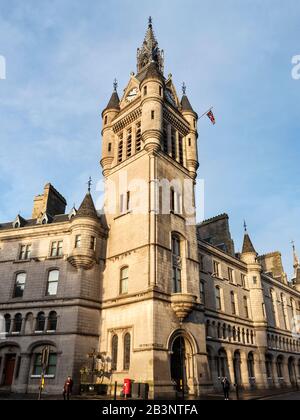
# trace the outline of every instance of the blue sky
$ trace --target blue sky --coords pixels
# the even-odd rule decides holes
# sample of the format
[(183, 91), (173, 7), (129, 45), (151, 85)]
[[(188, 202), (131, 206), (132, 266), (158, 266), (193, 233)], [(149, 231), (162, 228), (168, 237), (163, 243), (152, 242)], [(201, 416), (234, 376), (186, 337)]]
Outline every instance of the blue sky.
[(152, 14), (157, 38), (166, 55), (166, 74), (171, 72), (179, 90), (183, 79), (188, 87), (188, 94), (194, 107), (200, 114), (213, 104), (218, 124), (214, 127), (204, 118), (199, 125), (199, 154), (201, 163), (199, 176), (205, 179), (205, 214), (207, 218), (223, 212), (228, 212), (237, 249), (241, 247), (243, 232), (243, 219), (247, 220), (251, 236), (258, 251), (264, 253), (278, 249), (282, 251), (286, 270), (290, 276), (292, 269), (291, 239), (295, 239), (300, 253), (299, 197), (300, 111), (300, 82), (291, 78), (292, 56), (300, 54), (300, 2), (296, 0), (171, 0), (144, 2), (133, 0), (51, 0), (0, 0), (0, 54), (7, 59), (7, 79), (0, 82), (0, 221), (13, 220), (19, 211), (25, 218), (30, 216), (34, 195), (42, 192), (44, 184), (49, 181), (67, 198), (70, 208), (74, 203), (79, 204), (86, 190), (86, 181), (91, 174), (96, 181), (100, 175), (99, 163), (101, 148), (101, 112), (110, 97), (114, 76), (119, 79), (120, 92), (128, 82), (130, 72), (136, 69), (136, 50), (143, 40), (148, 16)]

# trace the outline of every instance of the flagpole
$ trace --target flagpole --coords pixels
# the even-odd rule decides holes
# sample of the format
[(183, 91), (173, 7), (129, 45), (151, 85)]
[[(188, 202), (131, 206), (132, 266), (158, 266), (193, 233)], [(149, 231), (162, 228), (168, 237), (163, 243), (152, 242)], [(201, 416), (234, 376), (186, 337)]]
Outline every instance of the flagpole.
[(214, 109), (214, 107), (212, 107), (209, 109), (199, 117), (199, 120), (208, 114), (208, 113)]

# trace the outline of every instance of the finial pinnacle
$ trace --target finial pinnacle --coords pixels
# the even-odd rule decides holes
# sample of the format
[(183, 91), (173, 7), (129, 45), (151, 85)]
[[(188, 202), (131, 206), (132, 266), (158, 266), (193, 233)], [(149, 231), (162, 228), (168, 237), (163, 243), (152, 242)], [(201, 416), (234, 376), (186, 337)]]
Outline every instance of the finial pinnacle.
[(91, 190), (92, 182), (92, 178), (90, 177), (89, 176), (89, 180), (87, 184), (88, 186), (88, 191), (90, 194)]
[(115, 93), (117, 90), (118, 86), (118, 82), (116, 78), (114, 80), (113, 86)]
[(187, 87), (185, 83), (186, 82), (183, 82), (182, 87), (183, 96), (184, 95), (186, 95)]
[(148, 20), (149, 29), (151, 26), (152, 28), (152, 23), (153, 21), (151, 15)]
[(245, 220), (244, 222), (244, 229), (246, 233), (247, 231), (247, 224)]

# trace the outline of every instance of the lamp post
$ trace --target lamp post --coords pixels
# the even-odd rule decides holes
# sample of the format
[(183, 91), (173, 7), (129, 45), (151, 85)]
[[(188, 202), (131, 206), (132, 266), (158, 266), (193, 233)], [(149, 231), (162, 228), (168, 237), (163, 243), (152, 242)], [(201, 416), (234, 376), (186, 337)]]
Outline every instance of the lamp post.
[(183, 337), (181, 336), (179, 337), (180, 343), (180, 360), (182, 377), (181, 382), (182, 398), (184, 401), (185, 397), (185, 377), (184, 379), (185, 373), (185, 365), (184, 367), (185, 361), (184, 354), (183, 341)]
[(50, 349), (49, 345), (42, 350), (41, 358), (41, 362), (42, 370), (40, 384), (39, 389), (38, 400), (41, 400), (42, 398), (42, 393), (45, 387), (45, 377), (49, 363)]

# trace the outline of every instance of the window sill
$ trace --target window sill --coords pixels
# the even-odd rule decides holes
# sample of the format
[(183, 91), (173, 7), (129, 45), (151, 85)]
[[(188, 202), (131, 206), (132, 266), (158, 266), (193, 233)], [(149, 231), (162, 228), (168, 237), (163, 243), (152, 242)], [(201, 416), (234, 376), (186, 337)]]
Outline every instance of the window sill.
[(64, 258), (64, 255), (60, 255), (62, 256), (49, 256), (48, 255), (47, 260), (59, 260)]
[(17, 336), (21, 335), (21, 332), (12, 332), (8, 335)]
[(15, 264), (28, 263), (32, 261), (32, 259), (25, 259), (21, 260), (17, 259), (19, 260), (14, 260), (13, 264), (14, 263)]
[(39, 335), (45, 334), (44, 333), (44, 331), (34, 331), (34, 334)]
[(49, 330), (45, 332), (48, 334), (55, 334), (56, 332), (56, 330)]

